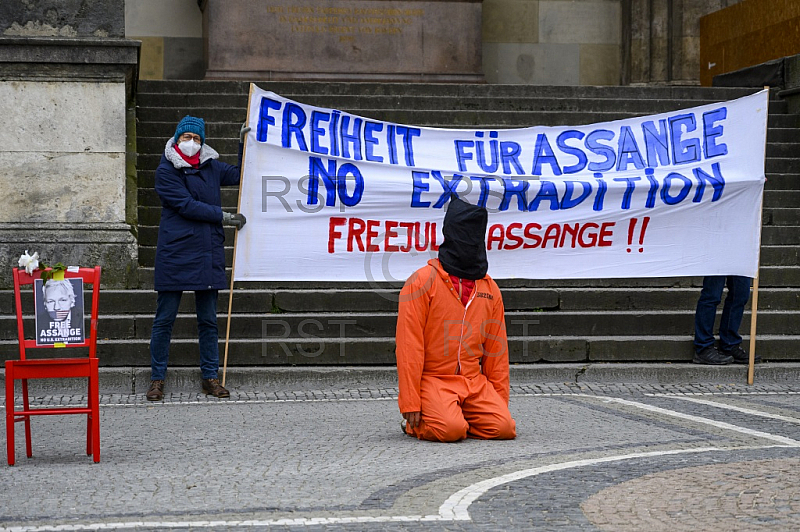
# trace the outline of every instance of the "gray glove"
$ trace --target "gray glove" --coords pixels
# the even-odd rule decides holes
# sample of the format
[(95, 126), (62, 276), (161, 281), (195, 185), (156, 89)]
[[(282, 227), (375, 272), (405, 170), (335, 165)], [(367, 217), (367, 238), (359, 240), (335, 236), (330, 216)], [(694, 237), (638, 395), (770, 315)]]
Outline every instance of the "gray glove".
[(240, 138), (240, 142), (243, 143), (248, 132), (251, 131), (251, 128), (247, 126), (246, 122), (242, 124), (242, 125), (239, 136)]
[(240, 213), (236, 213), (232, 214), (228, 212), (223, 211), (223, 224), (228, 225), (234, 226), (238, 230), (242, 228), (246, 223), (246, 217)]

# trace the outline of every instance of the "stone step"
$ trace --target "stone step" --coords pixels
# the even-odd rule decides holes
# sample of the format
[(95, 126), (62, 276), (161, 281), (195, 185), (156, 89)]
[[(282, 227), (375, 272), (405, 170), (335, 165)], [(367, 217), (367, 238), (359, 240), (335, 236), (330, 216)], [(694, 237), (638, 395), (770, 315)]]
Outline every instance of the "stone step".
[[(159, 159), (155, 161), (156, 167), (165, 147), (167, 140), (174, 132), (174, 125), (167, 130), (163, 132), (163, 136), (153, 137), (137, 137), (137, 149), (141, 162), (138, 168), (138, 172), (147, 171), (154, 171), (155, 167), (143, 166), (147, 164), (153, 164), (153, 160), (141, 159), (142, 155), (158, 155)], [(766, 143), (766, 160), (773, 158), (795, 158), (800, 151), (800, 130), (791, 130), (796, 139), (780, 141), (773, 139), (772, 131), (788, 131), (783, 129), (771, 129)], [(236, 164), (239, 148), (238, 127), (231, 128), (230, 136), (216, 138), (208, 136), (206, 140), (207, 144), (212, 147), (220, 154), (221, 160)]]
[[(766, 154), (767, 159), (772, 157), (779, 158), (783, 158), (796, 159), (800, 153), (798, 142), (779, 142), (771, 141), (769, 132), (768, 131)], [(238, 149), (238, 145), (237, 147), (234, 149)]]
[(763, 225), (786, 226), (800, 226), (800, 207), (779, 208), (765, 207), (763, 213)]
[[(694, 310), (700, 292), (701, 278), (696, 278), (696, 286), (654, 290), (650, 288), (594, 288), (590, 287), (516, 288), (501, 288), (506, 312), (575, 311), (590, 310), (617, 311)], [(293, 313), (341, 313), (397, 312), (399, 288), (371, 288), (364, 282), (357, 288), (258, 289), (236, 288), (231, 306), (232, 314), (253, 314), (276, 318)], [(157, 293), (152, 290), (102, 290), (100, 309), (103, 314), (152, 316), (155, 311)], [(759, 290), (759, 310), (774, 310), (800, 311), (800, 292), (791, 288), (771, 288), (762, 286)], [(5, 319), (14, 320), (13, 291), (0, 291), (0, 311)], [(217, 311), (220, 316), (227, 315), (230, 291), (221, 289), (218, 299)], [(194, 295), (187, 292), (182, 299), (178, 312), (185, 314), (194, 312)], [(85, 308), (89, 308), (91, 298), (88, 292), (85, 296)], [(23, 310), (30, 311), (28, 303), (23, 301)]]
[[(621, 102), (615, 99), (603, 98), (568, 98), (528, 97), (507, 98), (481, 97), (468, 98), (441, 96), (405, 96), (321, 95), (295, 97), (282, 95), (290, 99), (298, 99), (303, 104), (325, 108), (345, 109), (356, 114), (358, 109), (381, 109), (394, 110), (413, 109), (417, 111), (428, 110), (472, 111), (573, 112), (595, 113), (600, 112), (622, 112), (643, 115), (666, 113), (702, 105), (719, 103), (719, 100), (701, 99), (696, 100), (676, 99), (634, 99)], [(247, 98), (240, 96), (223, 98), (219, 96), (195, 95), (196, 103), (192, 105), (175, 105), (176, 97), (138, 102), (137, 115), (140, 121), (160, 121), (172, 119), (176, 122), (187, 114), (203, 116), (209, 120), (220, 121), (217, 117), (239, 116), (241, 121), (246, 117)], [(781, 114), (787, 111), (786, 102), (779, 101), (770, 103), (769, 113)], [(219, 110), (226, 114), (218, 114)]]
[[(800, 152), (800, 131), (794, 142), (781, 142), (771, 141), (769, 134), (766, 149), (766, 158), (795, 158)], [(174, 125), (171, 132), (165, 132), (165, 137), (138, 137), (137, 142), (137, 150), (140, 155), (150, 154), (159, 156), (163, 153), (166, 141), (174, 130)], [(215, 139), (207, 138), (206, 143), (220, 153), (221, 157), (225, 157), (235, 162), (238, 155), (239, 144), (238, 131), (236, 137)], [(152, 161), (140, 160), (144, 164)], [(140, 171), (148, 167), (141, 166)]]
[[(765, 208), (800, 208), (800, 190), (765, 190), (764, 195), (764, 202)], [(139, 187), (137, 191), (139, 205), (157, 207), (161, 205), (156, 189)], [(239, 187), (222, 187), (221, 194), (222, 206), (226, 209), (234, 209), (238, 205), (239, 197)]]
[(762, 229), (762, 236), (761, 245), (795, 245), (800, 244), (800, 227), (796, 226), (764, 226)]
[[(766, 173), (767, 182), (763, 184), (765, 192), (774, 191), (796, 191), (800, 190), (800, 174), (792, 173)], [(152, 170), (139, 170), (138, 175), (138, 190), (152, 190), (155, 185), (155, 166)], [(147, 209), (155, 207), (161, 209), (161, 204), (154, 195), (150, 199), (156, 199), (156, 203), (139, 203), (139, 209)], [(238, 187), (223, 187), (223, 190), (238, 190)], [(234, 209), (236, 204), (222, 206), (227, 209)], [(140, 211), (140, 215), (151, 216), (144, 211)], [(796, 166), (800, 166), (800, 158)], [(766, 206), (765, 209), (770, 208), (770, 206)], [(150, 219), (146, 217), (143, 221)], [(234, 163), (237, 161), (228, 161)]]
[[(800, 190), (800, 174), (796, 173), (767, 173), (766, 176), (765, 190)], [(140, 180), (143, 176), (146, 181), (147, 177), (142, 175), (140, 170)]]
[[(765, 225), (762, 229), (762, 246), (767, 245), (771, 246), (790, 245), (796, 245), (800, 244), (800, 227), (792, 225)], [(139, 246), (152, 247), (157, 245), (158, 231), (158, 226), (149, 226), (139, 225)], [(231, 227), (224, 227), (227, 246), (232, 246), (234, 239), (234, 229)], [(235, 206), (235, 203), (228, 203)]]
[[(548, 337), (509, 337), (509, 357), (511, 364), (548, 362), (690, 362), (694, 353), (690, 335), (638, 336), (604, 336), (580, 337), (559, 335)], [(395, 364), (395, 348), (394, 337), (361, 339), (309, 339), (292, 340), (284, 339), (230, 339), (227, 362), (229, 367), (310, 366), (370, 366)], [(148, 366), (149, 362), (149, 339), (132, 340), (98, 340), (98, 356), (102, 367)], [(757, 352), (766, 362), (800, 361), (800, 336), (758, 334), (756, 343)], [(173, 339), (170, 351), (170, 367), (198, 367), (199, 354), (196, 339)], [(1, 340), (0, 362), (16, 357), (16, 342)], [(221, 369), (224, 363), (225, 342), (221, 340), (219, 346)], [(749, 335), (743, 335), (745, 347), (749, 347)]]
[[(148, 206), (160, 206), (161, 204), (157, 192), (152, 188), (138, 188), (137, 192), (139, 205)], [(221, 187), (221, 198), (223, 207), (227, 208), (234, 208), (238, 205), (239, 187)]]
[[(764, 190), (764, 204), (765, 208), (776, 209), (776, 208), (789, 209), (796, 209), (800, 208), (800, 190)], [(800, 164), (800, 159), (794, 160), (796, 166)]]
[(792, 144), (800, 141), (800, 131), (794, 128), (782, 128), (774, 127), (767, 130), (767, 140), (768, 144), (773, 143), (788, 143)]
[[(652, 278), (579, 279), (544, 280), (540, 279), (499, 279), (495, 281), (501, 289), (512, 288), (544, 289), (559, 288), (585, 288), (589, 289), (618, 288), (633, 288), (666, 289), (698, 287), (702, 286), (702, 277), (658, 277)], [(264, 290), (332, 290), (336, 291), (353, 289), (360, 290), (374, 289), (389, 290), (399, 290), (402, 286), (402, 282), (377, 281), (373, 282), (361, 281), (253, 281), (244, 283), (238, 282), (233, 289)], [(143, 280), (149, 280), (149, 284), (139, 288), (143, 291), (152, 290), (153, 266), (141, 266)], [(230, 268), (226, 268), (226, 273), (230, 274)], [(767, 286), (762, 281), (762, 286)]]
[[(762, 245), (760, 252), (760, 261), (762, 266), (797, 266), (800, 262), (800, 246), (784, 245), (770, 246)], [(800, 230), (800, 223), (798, 223), (797, 229)], [(800, 209), (796, 210), (800, 213)]]
[[(764, 266), (795, 266), (800, 264), (800, 246), (770, 246), (762, 245), (761, 250), (761, 264)], [(139, 264), (144, 266), (148, 265), (152, 266), (155, 261), (156, 247), (140, 245), (138, 249), (139, 253)], [(227, 240), (228, 245), (225, 248), (226, 263), (230, 265), (232, 260), (233, 252), (232, 240)]]
[[(725, 100), (711, 98), (679, 99), (647, 98), (625, 100), (621, 103), (619, 99), (604, 97), (555, 97), (534, 95), (513, 97), (476, 96), (467, 98), (459, 96), (399, 95), (340, 95), (326, 94), (312, 95), (277, 93), (283, 97), (304, 104), (323, 108), (346, 109), (365, 109), (469, 110), (574, 111), (594, 112), (601, 111), (623, 111), (649, 115), (717, 103)], [(174, 117), (176, 112), (200, 116), (212, 109), (226, 109), (235, 110), (244, 116), (248, 105), (247, 95), (195, 94), (138, 95), (137, 104), (137, 114), (144, 120), (163, 120), (158, 113), (165, 113), (164, 117)], [(775, 99), (769, 103), (769, 113), (787, 113), (787, 102)]]
[[(800, 264), (800, 246), (767, 246), (765, 245), (761, 247), (761, 264), (764, 266), (795, 266)], [(142, 246), (140, 245), (138, 249), (139, 253), (139, 264), (144, 266), (153, 265), (155, 261), (156, 246)], [(225, 249), (226, 264), (231, 264), (233, 252), (232, 241), (229, 241)]]
[[(637, 117), (647, 113), (632, 113), (621, 111), (590, 113), (579, 111), (511, 111), (465, 110), (455, 112), (451, 110), (426, 110), (406, 109), (402, 110), (380, 109), (358, 109), (355, 114), (366, 118), (419, 126), (451, 128), (479, 128), (483, 129), (519, 127), (574, 125), (583, 125)], [(245, 116), (244, 110), (234, 109), (207, 109), (202, 112), (206, 125), (206, 133), (210, 145), (213, 138), (236, 138)], [(172, 119), (161, 115), (150, 121), (141, 120), (137, 127), (137, 136), (167, 139), (173, 134), (177, 123), (187, 112), (177, 112)], [(797, 128), (800, 124), (800, 115), (788, 114), (771, 114), (768, 118), (768, 128)], [(344, 107), (342, 111), (352, 111)]]
[[(555, 96), (535, 93), (499, 96), (481, 93), (466, 96), (457, 94), (434, 93), (430, 94), (416, 94), (404, 92), (395, 94), (323, 93), (307, 94), (290, 91), (276, 92), (279, 96), (313, 106), (338, 109), (349, 106), (357, 108), (370, 104), (376, 108), (405, 108), (412, 107), (432, 109), (488, 109), (495, 108), (522, 109), (526, 107), (546, 109), (558, 109), (574, 107), (583, 109), (598, 104), (604, 108), (614, 103), (618, 107), (631, 105), (630, 109), (636, 109), (647, 103), (654, 109), (668, 109), (671, 104), (677, 109), (730, 101), (707, 93), (696, 94), (691, 98), (674, 97), (655, 94), (646, 94), (639, 98), (632, 98), (622, 101), (603, 92), (591, 94), (567, 94)], [(174, 109), (189, 112), (194, 109), (246, 109), (248, 104), (248, 94), (222, 94), (195, 92), (185, 94), (151, 93), (138, 92), (137, 97), (137, 109)], [(772, 97), (769, 103), (769, 112), (787, 112), (787, 101)]]
[[(178, 80), (138, 80), (137, 95), (140, 100), (163, 94), (189, 95), (194, 94), (249, 95), (251, 82), (260, 88), (280, 94), (309, 95), (446, 95), (467, 98), (481, 97), (512, 98), (531, 96), (558, 98), (567, 97), (625, 99), (695, 99), (730, 100), (758, 92), (758, 88), (745, 88), (678, 86), (574, 86), (431, 83), (399, 83), (282, 81), (212, 81)], [(771, 90), (770, 99), (777, 100), (777, 90)]]
[[(509, 336), (536, 337), (559, 335), (585, 337), (599, 336), (672, 335), (692, 335), (694, 328), (694, 309), (689, 310), (577, 311), (506, 312), (506, 325)], [(299, 340), (311, 338), (340, 339), (353, 339), (383, 337), (394, 337), (397, 320), (397, 313), (326, 312), (328, 313), (236, 314), (231, 319), (230, 334), (232, 338), (243, 339), (280, 338)], [(149, 339), (152, 331), (153, 314), (139, 315), (102, 314), (99, 318), (99, 335), (104, 339)], [(760, 310), (758, 314), (758, 329), (763, 334), (781, 334), (800, 335), (800, 311), (784, 311)], [(172, 332), (172, 339), (188, 339), (197, 337), (196, 316), (192, 313), (178, 314)], [(0, 316), (0, 338), (14, 338), (16, 334), (16, 319), (12, 316)], [(227, 313), (218, 316), (219, 332), (224, 336), (227, 330)], [(25, 320), (25, 333), (27, 338), (34, 338), (33, 319)], [(745, 314), (741, 331), (749, 330), (749, 314)]]
[(765, 164), (765, 173), (772, 174), (784, 174), (797, 173), (800, 169), (800, 159), (793, 157), (767, 157)]
[[(765, 190), (800, 190), (800, 174), (796, 173), (771, 173), (767, 172), (766, 177)], [(155, 166), (151, 168), (140, 168), (137, 172), (138, 188), (153, 188), (155, 181)], [(221, 159), (236, 164), (236, 155), (227, 154), (223, 154)], [(142, 206), (140, 204), (140, 208), (149, 208), (146, 205)], [(798, 163), (798, 169), (800, 169), (800, 160)]]
[[(673, 288), (662, 290), (655, 290), (647, 288), (605, 288), (595, 289), (562, 287), (552, 289), (558, 293), (558, 310), (615, 310), (670, 310), (681, 309), (694, 311), (702, 284), (702, 278), (697, 278), (698, 287)], [(767, 310), (787, 310), (796, 311), (800, 310), (800, 293), (793, 288), (767, 288), (759, 286), (758, 311)], [(503, 288), (504, 303), (509, 302), (514, 303), (516, 299), (525, 297), (523, 289), (515, 293)], [(752, 300), (746, 306), (750, 310)]]
[[(680, 278), (584, 279), (554, 279), (550, 280), (534, 279), (507, 279), (497, 280), (499, 286), (512, 288), (591, 287), (604, 288), (613, 287), (617, 288), (632, 287), (671, 287), (692, 286), (692, 277)], [(800, 266), (761, 266), (760, 271), (760, 286), (777, 288), (800, 287)], [(283, 282), (247, 282), (247, 287), (251, 289), (273, 288), (277, 286), (295, 289), (317, 287), (322, 288), (336, 286), (336, 282), (312, 282), (287, 281)], [(154, 287), (154, 270), (152, 266), (141, 265), (139, 269), (139, 287), (145, 289)], [(391, 288), (392, 283), (386, 282), (377, 282), (373, 285), (382, 288)], [(363, 286), (363, 282), (345, 283), (339, 286)], [(226, 274), (227, 278), (226, 287), (230, 282), (230, 267), (226, 267)]]
[[(797, 174), (800, 170), (800, 159), (792, 157), (782, 157), (770, 155), (766, 158), (765, 165), (765, 172), (768, 174)], [(142, 171), (154, 171), (160, 163), (163, 152), (163, 147), (160, 151), (150, 152), (139, 152), (137, 156), (137, 167), (142, 169)], [(209, 140), (208, 145), (212, 147), (220, 153), (220, 161), (226, 162), (234, 165), (238, 163), (238, 153), (233, 152), (221, 151)], [(234, 146), (228, 146), (229, 150)]]
[[(115, 290), (102, 288), (100, 299), (100, 312), (108, 314), (142, 314), (155, 313), (157, 293), (151, 289), (132, 289)], [(255, 290), (236, 288), (234, 292), (233, 305), (234, 312), (264, 313), (269, 314), (275, 310), (273, 302), (275, 291), (271, 290)], [(13, 296), (13, 290), (1, 290), (0, 295), (0, 314), (14, 315)], [(188, 291), (182, 298), (179, 311), (183, 313), (194, 311), (194, 294)], [(227, 314), (229, 290), (222, 290), (218, 299), (218, 313)], [(84, 298), (85, 309), (90, 308), (91, 300), (91, 294), (87, 292)], [(23, 299), (23, 311), (29, 311), (28, 303), (33, 304), (30, 300)], [(377, 310), (367, 308), (363, 310)]]

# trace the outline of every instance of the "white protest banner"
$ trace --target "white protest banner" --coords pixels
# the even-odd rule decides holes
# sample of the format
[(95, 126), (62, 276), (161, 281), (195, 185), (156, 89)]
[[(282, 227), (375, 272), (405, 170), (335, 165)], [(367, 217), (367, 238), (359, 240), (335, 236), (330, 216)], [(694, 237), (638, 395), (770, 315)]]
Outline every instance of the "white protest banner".
[(490, 130), (425, 128), (374, 120), (335, 110), (308, 106), (252, 86), (240, 206), (248, 221), (237, 237), (234, 280), (363, 281), (402, 281), (435, 254), (442, 241), (441, 224), (451, 193), (488, 209), (487, 247), (491, 277), (548, 279), (735, 275), (756, 276), (764, 173), (768, 90), (735, 100), (643, 117), (589, 125)]

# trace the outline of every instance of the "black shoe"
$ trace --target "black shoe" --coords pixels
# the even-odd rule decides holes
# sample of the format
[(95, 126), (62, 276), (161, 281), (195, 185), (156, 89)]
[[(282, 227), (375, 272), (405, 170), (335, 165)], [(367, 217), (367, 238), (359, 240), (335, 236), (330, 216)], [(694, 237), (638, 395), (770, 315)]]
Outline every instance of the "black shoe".
[(202, 391), (207, 395), (211, 395), (218, 398), (227, 398), (231, 396), (228, 390), (221, 386), (218, 379), (203, 379), (202, 384)]
[(693, 363), (711, 365), (727, 365), (734, 361), (733, 357), (722, 353), (717, 350), (715, 346), (709, 346), (698, 352), (696, 352), (693, 358)]
[(152, 380), (146, 395), (146, 399), (149, 401), (159, 401), (163, 400), (164, 390), (164, 380)]
[[(749, 354), (742, 349), (740, 344), (727, 351), (720, 351), (723, 355), (733, 356), (733, 362), (739, 364), (749, 364)], [(754, 359), (754, 363), (761, 363), (761, 356), (756, 355)]]

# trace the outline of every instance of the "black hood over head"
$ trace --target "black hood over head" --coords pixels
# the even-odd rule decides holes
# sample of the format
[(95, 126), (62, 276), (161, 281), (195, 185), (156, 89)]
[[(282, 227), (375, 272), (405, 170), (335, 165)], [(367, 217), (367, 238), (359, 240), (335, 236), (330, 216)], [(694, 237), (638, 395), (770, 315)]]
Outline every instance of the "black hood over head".
[(444, 240), (439, 249), (438, 258), (445, 271), (450, 274), (463, 279), (475, 280), (483, 278), (487, 274), (488, 266), (485, 243), (485, 237), (488, 219), (488, 213), (485, 208), (469, 204), (453, 195), (451, 199), (444, 219), (442, 231), (444, 236)]

